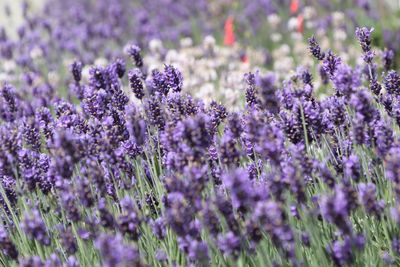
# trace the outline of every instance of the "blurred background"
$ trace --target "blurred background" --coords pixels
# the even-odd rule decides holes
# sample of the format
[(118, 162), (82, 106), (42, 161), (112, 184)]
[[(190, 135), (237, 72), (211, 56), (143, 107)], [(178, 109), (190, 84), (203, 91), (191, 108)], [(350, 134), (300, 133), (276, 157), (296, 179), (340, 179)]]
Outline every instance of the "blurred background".
[[(312, 34), (324, 39), (320, 45), (331, 43), (335, 50), (347, 50), (347, 45), (356, 43), (354, 36), (355, 28), (361, 26), (374, 27), (373, 44), (377, 47), (386, 47), (394, 51), (397, 57), (400, 50), (400, 1), (396, 0), (377, 1), (373, 0), (202, 0), (193, 1), (181, 0), (68, 0), (36, 0), (32, 1), (10, 0), (0, 0), (0, 26), (3, 34), (7, 35), (1, 46), (6, 55), (12, 50), (23, 56), (32, 52), (33, 47), (21, 47), (14, 47), (13, 41), (18, 39), (35, 40), (43, 53), (53, 54), (48, 64), (58, 61), (58, 54), (62, 52), (64, 56), (69, 54), (74, 58), (79, 57), (84, 63), (91, 63), (100, 56), (112, 59), (128, 42), (133, 42), (146, 49), (151, 40), (160, 40), (165, 48), (173, 48), (180, 47), (182, 38), (190, 38), (194, 45), (202, 43), (206, 36), (212, 35), (218, 45), (230, 45), (235, 42), (244, 48), (264, 48), (266, 56), (284, 45), (290, 47), (290, 53), (303, 52), (305, 48), (297, 49), (300, 43), (305, 43)], [(226, 34), (231, 31), (232, 37)]]

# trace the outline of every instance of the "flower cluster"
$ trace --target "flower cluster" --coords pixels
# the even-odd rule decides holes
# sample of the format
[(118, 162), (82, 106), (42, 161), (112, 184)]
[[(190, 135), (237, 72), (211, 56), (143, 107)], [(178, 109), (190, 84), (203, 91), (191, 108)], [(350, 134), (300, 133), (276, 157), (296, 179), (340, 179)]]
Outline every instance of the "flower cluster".
[[(216, 39), (208, 35), (201, 44), (194, 44), (191, 38), (183, 38), (178, 49), (165, 49), (181, 35), (189, 35), (188, 20), (196, 14), (212, 24), (212, 14), (225, 12), (225, 4), (214, 1), (125, 1), (102, 0), (92, 3), (74, 0), (69, 4), (53, 0), (46, 7), (48, 19), (40, 19), (30, 14), (26, 5), (23, 14), (27, 24), (18, 29), (19, 39), (13, 47), (5, 32), (0, 34), (0, 57), (18, 64), (0, 87), (0, 225), (0, 262), (7, 266), (105, 266), (114, 267), (139, 266), (334, 266), (399, 264), (400, 260), (400, 138), (400, 75), (392, 68), (396, 66), (395, 49), (384, 49), (380, 63), (372, 49), (374, 32), (367, 28), (357, 28), (355, 34), (358, 52), (341, 52), (338, 43), (329, 48), (323, 35), (330, 28), (317, 26), (328, 21), (346, 34), (343, 13), (333, 13), (331, 20), (318, 20), (314, 10), (291, 0), (289, 31), (298, 46), (282, 46), (266, 51), (235, 44), (233, 25), (238, 18), (238, 27), (247, 24), (243, 17), (231, 15), (226, 24), (229, 31), (229, 47), (218, 45)], [(244, 13), (257, 30), (260, 5), (268, 16), (267, 23), (277, 30), (283, 27), (277, 12), (280, 6), (269, 1), (246, 1)], [(316, 29), (306, 45), (301, 39), (306, 29)], [(135, 40), (123, 48), (131, 25)], [(59, 51), (65, 62), (58, 63), (53, 54), (52, 49)], [(164, 6), (170, 14), (153, 19)], [(295, 62), (301, 63), (294, 71), (288, 72)], [(336, 32), (335, 41), (346, 38)], [(303, 58), (293, 59), (299, 53)]]

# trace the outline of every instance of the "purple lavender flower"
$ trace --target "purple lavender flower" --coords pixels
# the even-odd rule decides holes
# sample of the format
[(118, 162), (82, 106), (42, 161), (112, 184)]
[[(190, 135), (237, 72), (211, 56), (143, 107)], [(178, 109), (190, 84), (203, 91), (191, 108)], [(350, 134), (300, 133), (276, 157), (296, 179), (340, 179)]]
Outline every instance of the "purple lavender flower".
[(91, 86), (97, 89), (105, 89), (107, 88), (106, 83), (106, 72), (102, 67), (92, 66), (89, 71), (90, 77), (89, 79), (90, 83)]
[(151, 96), (147, 101), (146, 103), (147, 107), (147, 111), (150, 124), (155, 126), (162, 130), (164, 129), (165, 125), (165, 119), (162, 108), (161, 103), (161, 101), (155, 96)]
[(188, 246), (187, 251), (188, 249), (188, 255), (191, 260), (199, 262), (202, 265), (207, 265), (209, 261), (209, 256), (208, 247), (206, 243), (202, 241), (194, 240), (190, 240)]
[(358, 39), (364, 53), (366, 53), (370, 51), (371, 49), (371, 33), (372, 33), (374, 29), (373, 28), (369, 29), (365, 27), (359, 28), (357, 27), (355, 32), (357, 39)]
[(327, 126), (331, 123), (335, 126), (340, 128), (345, 127), (347, 126), (348, 122), (348, 115), (346, 111), (346, 102), (344, 98), (335, 96), (331, 96), (333, 97), (329, 97), (323, 102), (321, 104), (326, 113), (323, 115), (327, 116), (325, 117), (328, 121)]
[(100, 213), (100, 221), (102, 226), (108, 228), (112, 229), (116, 223), (114, 217), (111, 212), (107, 209), (106, 204), (106, 200), (103, 198), (99, 200), (98, 209)]
[(221, 124), (223, 120), (225, 120), (228, 114), (226, 109), (222, 104), (218, 104), (215, 100), (210, 103), (209, 114), (211, 118), (210, 124), (211, 122), (211, 128), (210, 132), (214, 133), (217, 129), (217, 127)]
[(129, 236), (132, 240), (138, 240), (139, 236), (139, 228), (141, 221), (137, 213), (134, 209), (133, 205), (133, 201), (128, 197), (125, 197), (121, 202), (124, 207), (124, 214), (121, 214), (118, 218), (118, 224), (119, 230), (121, 234)]
[(46, 259), (44, 265), (44, 267), (46, 267), (61, 266), (62, 264), (62, 263), (60, 259), (57, 255), (58, 254), (52, 253), (49, 258)]
[(384, 84), (386, 89), (389, 94), (398, 95), (400, 95), (400, 77), (396, 71), (392, 70), (388, 72), (388, 73), (384, 78)]
[(372, 69), (373, 65), (371, 65), (375, 55), (374, 51), (370, 51), (366, 52), (363, 56), (363, 60), (368, 64), (370, 64), (371, 70), (372, 72)]
[(323, 84), (325, 85), (329, 83), (329, 76), (327, 72), (323, 66), (323, 64), (318, 64), (318, 71)]
[(329, 254), (330, 254), (336, 266), (345, 266), (345, 265), (353, 263), (354, 259), (351, 242), (349, 238), (344, 239), (346, 240), (340, 241), (336, 241), (327, 249)]
[(233, 172), (225, 174), (222, 179), (223, 182), (226, 187), (231, 193), (232, 203), (234, 208), (242, 212), (246, 212), (253, 204), (253, 192), (251, 184), (246, 171), (242, 169), (238, 169)]
[(143, 65), (143, 60), (141, 54), (141, 50), (138, 46), (134, 45), (130, 45), (127, 51), (130, 56), (134, 62), (136, 66), (136, 67), (141, 68)]
[(348, 234), (352, 233), (352, 229), (350, 224), (349, 215), (351, 211), (352, 206), (349, 199), (348, 195), (343, 186), (336, 186), (335, 189), (334, 194), (329, 196), (323, 196), (321, 199), (320, 208), (322, 216), (328, 221), (336, 225), (343, 233)]
[(360, 145), (365, 144), (369, 144), (370, 142), (370, 137), (368, 134), (367, 130), (368, 126), (363, 115), (358, 113), (357, 113), (355, 117), (352, 122), (352, 139), (355, 143)]
[(149, 93), (154, 94), (152, 93), (157, 92), (161, 94), (166, 96), (169, 92), (169, 87), (166, 80), (166, 76), (165, 73), (163, 73), (156, 69), (153, 69), (151, 73), (151, 79), (148, 88), (150, 87), (151, 88), (151, 92)]
[(370, 93), (366, 90), (358, 90), (356, 93), (351, 96), (350, 103), (351, 105), (355, 110), (358, 114), (362, 115), (364, 121), (368, 123), (371, 122), (376, 114), (376, 109), (373, 107), (372, 102), (372, 97)]
[(295, 249), (294, 236), (292, 230), (286, 221), (286, 216), (280, 203), (270, 200), (266, 201), (261, 201), (257, 203), (254, 209), (252, 221), (258, 222), (262, 229), (267, 232), (270, 236), (273, 243), (284, 251), (286, 257), (293, 261), (295, 260), (295, 256), (294, 249)]
[(329, 188), (334, 188), (335, 186), (335, 179), (332, 173), (328, 168), (326, 164), (317, 162), (317, 167), (319, 171), (319, 173), (323, 181), (327, 184)]
[(361, 76), (360, 69), (356, 69), (354, 70), (346, 64), (340, 64), (337, 69), (336, 73), (333, 78), (332, 80), (335, 87), (335, 88), (339, 94), (339, 95), (343, 95), (349, 98), (353, 92), (354, 93), (357, 89), (357, 88), (361, 86)]
[(42, 131), (48, 141), (52, 137), (53, 133), (53, 128), (54, 120), (52, 115), (49, 109), (44, 107), (40, 107), (35, 113), (35, 117), (36, 123)]
[(165, 223), (163, 219), (164, 218), (157, 218), (156, 220), (152, 220), (150, 224), (154, 235), (159, 239), (161, 240), (165, 238), (166, 234), (166, 230)]
[(72, 255), (68, 257), (66, 261), (66, 267), (79, 267), (80, 265), (79, 266), (79, 261), (73, 256)]
[(78, 247), (76, 239), (71, 229), (69, 228), (63, 228), (65, 229), (61, 229), (60, 234), (61, 243), (63, 247), (68, 254), (74, 254), (78, 249)]
[(212, 235), (217, 235), (221, 230), (220, 220), (219, 219), (216, 212), (212, 209), (211, 204), (212, 203), (207, 202), (203, 208), (201, 212), (203, 225), (209, 230)]
[(188, 205), (187, 200), (182, 193), (178, 192), (169, 193), (166, 199), (166, 205), (167, 209), (166, 210), (165, 219), (166, 223), (170, 226), (172, 230), (180, 236), (184, 236), (188, 231), (189, 225), (192, 220), (194, 215), (193, 208)]
[(384, 251), (381, 257), (385, 264), (390, 265), (388, 266), (394, 265), (395, 261), (395, 260), (390, 254), (388, 251)]
[(268, 111), (272, 114), (277, 114), (279, 111), (279, 103), (278, 99), (276, 95), (276, 89), (274, 84), (275, 82), (275, 76), (273, 75), (269, 75), (262, 77), (261, 77), (257, 75), (256, 78), (256, 84), (260, 89), (261, 101), (262, 107)]
[(379, 83), (378, 82), (376, 78), (371, 78), (369, 82), (370, 82), (370, 89), (375, 95), (379, 96), (382, 88), (381, 84)]
[(395, 55), (393, 50), (392, 49), (388, 49), (384, 48), (386, 49), (383, 51), (382, 59), (384, 68), (385, 71), (389, 71), (392, 67), (395, 59)]
[(246, 80), (247, 87), (245, 95), (246, 99), (246, 102), (249, 107), (254, 107), (258, 102), (256, 87), (255, 76), (253, 73), (248, 73), (244, 75), (245, 82)]
[(46, 246), (50, 245), (50, 239), (47, 233), (46, 225), (45, 225), (39, 212), (37, 209), (32, 209), (29, 213), (25, 211), (24, 218), (21, 223), (21, 227), (24, 232), (29, 236), (32, 238), (36, 239), (38, 241), (42, 244)]
[(218, 246), (223, 253), (229, 256), (237, 257), (241, 248), (241, 244), (240, 237), (236, 236), (233, 232), (229, 232), (223, 235), (222, 234), (218, 235)]
[(164, 71), (165, 75), (166, 85), (167, 83), (168, 88), (174, 92), (179, 92), (182, 90), (183, 82), (183, 77), (180, 71), (171, 65), (165, 65)]
[(239, 114), (237, 113), (232, 113), (228, 116), (227, 125), (228, 129), (227, 130), (227, 134), (228, 134), (234, 138), (237, 139), (240, 137), (243, 130), (242, 122)]
[(119, 89), (114, 92), (112, 99), (112, 103), (117, 110), (122, 111), (124, 110), (126, 105), (129, 101), (129, 99), (122, 90)]
[(74, 222), (76, 222), (80, 220), (81, 216), (81, 214), (76, 202), (76, 198), (74, 193), (69, 186), (65, 184), (66, 185), (61, 185), (60, 197), (62, 206), (64, 209), (66, 213), (66, 217), (70, 220)]
[(74, 61), (70, 66), (70, 70), (76, 83), (79, 83), (81, 81), (82, 75), (82, 62), (78, 61)]
[(221, 139), (221, 144), (219, 149), (220, 153), (220, 156), (222, 163), (229, 165), (236, 165), (239, 163), (240, 157), (240, 152), (236, 147), (236, 142), (233, 138), (228, 135), (226, 135)]
[(315, 40), (315, 36), (312, 36), (312, 37), (308, 39), (309, 47), (309, 49), (311, 53), (315, 58), (319, 60), (323, 60), (325, 57), (325, 53), (320, 51), (322, 50), (321, 49), (316, 39)]
[(45, 264), (39, 256), (29, 256), (31, 257), (21, 259), (19, 263), (19, 266), (22, 267), (44, 267), (44, 263)]
[(393, 182), (395, 186), (394, 187), (395, 195), (397, 199), (400, 199), (400, 150), (398, 147), (394, 147), (389, 150), (389, 152), (385, 159), (385, 174), (387, 178)]
[(10, 84), (7, 83), (6, 82), (1, 90), (1, 95), (3, 98), (5, 102), (6, 102), (10, 112), (13, 113), (17, 111), (16, 102), (15, 90), (14, 89)]
[(391, 243), (391, 247), (393, 251), (396, 255), (400, 255), (400, 240), (396, 237), (394, 238), (393, 238)]
[(361, 164), (360, 164), (358, 156), (357, 156), (353, 154), (348, 157), (348, 158), (344, 160), (344, 171), (345, 177), (349, 179), (353, 179), (356, 181), (358, 181), (360, 179), (361, 175)]
[(122, 78), (124, 75), (126, 71), (126, 65), (124, 60), (120, 58), (117, 58), (113, 64), (115, 71), (119, 78)]
[(141, 99), (143, 98), (144, 94), (144, 89), (143, 84), (141, 80), (142, 75), (139, 69), (131, 69), (128, 74), (130, 87), (136, 98)]
[(380, 216), (384, 210), (385, 204), (383, 200), (379, 201), (377, 201), (376, 196), (376, 187), (375, 185), (371, 183), (366, 183), (368, 184), (359, 184), (359, 199), (361, 203), (364, 207), (367, 212), (373, 214), (377, 216)]
[(84, 207), (92, 207), (94, 204), (94, 199), (93, 194), (90, 187), (90, 182), (87, 178), (83, 177), (76, 177), (77, 183), (77, 191), (80, 202)]
[(124, 266), (144, 266), (141, 262), (139, 252), (137, 248), (127, 245), (123, 243), (123, 238), (119, 235), (114, 236), (105, 234), (101, 234), (97, 239), (95, 243), (96, 247), (99, 251), (102, 259), (102, 262), (105, 267)]
[(5, 228), (1, 226), (0, 227), (0, 249), (4, 255), (5, 255), (9, 257), (14, 260), (16, 260), (18, 257), (19, 253), (16, 247), (10, 238)]
[(286, 160), (281, 163), (282, 173), (282, 182), (290, 186), (290, 190), (298, 202), (299, 203), (303, 203), (306, 201), (306, 197), (304, 183), (303, 181), (305, 179), (297, 174), (299, 173), (297, 166), (293, 164), (292, 160)]
[(394, 141), (393, 136), (393, 130), (382, 120), (378, 120), (380, 121), (377, 121), (373, 129), (373, 134), (376, 147), (379, 156), (383, 157), (388, 153), (391, 148)]
[(38, 129), (35, 124), (35, 122), (33, 119), (25, 122), (23, 128), (23, 135), (25, 143), (31, 147), (33, 151), (39, 152), (41, 147), (41, 143), (39, 130)]
[(298, 74), (300, 77), (304, 85), (310, 85), (308, 86), (313, 87), (312, 82), (313, 77), (308, 68), (302, 67), (297, 70)]
[(331, 78), (333, 78), (338, 68), (341, 63), (341, 58), (333, 54), (333, 53), (330, 49), (327, 53), (326, 57), (323, 61), (323, 68), (325, 72), (329, 74)]

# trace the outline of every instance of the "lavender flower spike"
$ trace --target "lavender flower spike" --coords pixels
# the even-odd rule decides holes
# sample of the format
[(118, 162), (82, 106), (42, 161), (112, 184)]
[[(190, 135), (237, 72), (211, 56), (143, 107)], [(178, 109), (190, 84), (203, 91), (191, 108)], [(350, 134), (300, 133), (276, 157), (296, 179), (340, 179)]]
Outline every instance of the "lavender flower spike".
[(311, 53), (315, 58), (319, 60), (323, 60), (325, 57), (325, 53), (320, 51), (322, 50), (321, 49), (315, 37), (316, 36), (312, 36), (312, 37), (308, 39), (309, 47), (309, 49)]

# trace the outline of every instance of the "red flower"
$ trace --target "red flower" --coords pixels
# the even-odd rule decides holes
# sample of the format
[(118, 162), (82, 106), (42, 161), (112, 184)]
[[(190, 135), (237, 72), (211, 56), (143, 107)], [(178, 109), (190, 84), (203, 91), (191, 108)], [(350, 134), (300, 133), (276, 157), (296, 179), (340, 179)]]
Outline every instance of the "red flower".
[(292, 14), (298, 13), (297, 12), (299, 8), (299, 0), (292, 0), (290, 6), (291, 15)]
[(233, 16), (229, 16), (226, 20), (225, 22), (224, 31), (224, 44), (228, 46), (232, 46), (233, 45), (235, 41), (234, 26), (234, 21)]
[(244, 54), (240, 56), (240, 58), (241, 62), (246, 63), (250, 62), (249, 61), (249, 59), (247, 55), (248, 54)]
[(304, 17), (302, 15), (298, 15), (297, 18), (297, 32), (302, 33), (304, 32)]

